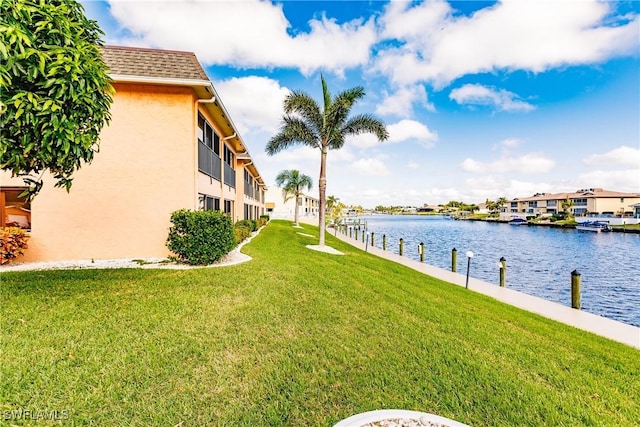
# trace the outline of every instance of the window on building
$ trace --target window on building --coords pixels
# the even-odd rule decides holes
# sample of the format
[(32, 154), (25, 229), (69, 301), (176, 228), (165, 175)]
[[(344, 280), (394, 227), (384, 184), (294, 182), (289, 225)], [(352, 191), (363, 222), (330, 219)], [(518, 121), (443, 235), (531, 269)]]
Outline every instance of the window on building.
[(231, 214), (232, 212), (233, 205), (233, 201), (231, 200), (225, 199), (224, 202), (224, 213)]
[(220, 211), (220, 199), (218, 198), (203, 194), (199, 194), (199, 209), (202, 210), (207, 210), (207, 211), (211, 210)]
[(198, 116), (198, 140), (201, 142), (218, 155), (220, 154), (220, 150), (219, 143), (220, 139), (218, 134), (214, 131), (212, 127), (206, 119), (200, 114)]
[(0, 189), (0, 216), (1, 222), (0, 226), (5, 227), (18, 227), (27, 230), (31, 230), (31, 205), (25, 198), (20, 196), (27, 188), (15, 187), (5, 188)]
[(198, 114), (198, 170), (203, 173), (209, 176), (219, 180), (221, 179), (221, 167), (219, 154), (220, 150), (219, 137), (211, 126), (201, 114)]
[(224, 160), (233, 170), (234, 168), (234, 161), (233, 163), (234, 158), (234, 154), (231, 149), (229, 149), (225, 144), (224, 149)]

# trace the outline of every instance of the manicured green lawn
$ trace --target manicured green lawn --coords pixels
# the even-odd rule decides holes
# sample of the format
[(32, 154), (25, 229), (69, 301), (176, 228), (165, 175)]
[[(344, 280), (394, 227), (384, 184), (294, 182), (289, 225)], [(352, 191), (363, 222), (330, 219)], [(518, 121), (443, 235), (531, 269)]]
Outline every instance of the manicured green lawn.
[(305, 225), (303, 230), (292, 228), (289, 222), (273, 221), (242, 250), (255, 258), (249, 263), (228, 267), (188, 270), (94, 270), (3, 273), (1, 287), (1, 324), (0, 410), (68, 410), (74, 425), (163, 426), (272, 426), (329, 426), (355, 413), (384, 408), (400, 408), (434, 413), (476, 426), (552, 425), (634, 426), (640, 418), (640, 352), (633, 349), (520, 310), (372, 256), (328, 236), (326, 242), (346, 254), (338, 256), (308, 250), (304, 245), (318, 242), (297, 232), (317, 235), (317, 228)]

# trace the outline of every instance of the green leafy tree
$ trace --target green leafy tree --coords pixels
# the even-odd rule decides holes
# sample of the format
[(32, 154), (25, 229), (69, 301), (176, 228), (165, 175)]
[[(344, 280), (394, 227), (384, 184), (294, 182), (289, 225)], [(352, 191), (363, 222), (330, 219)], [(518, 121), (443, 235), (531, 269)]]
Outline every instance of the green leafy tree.
[(332, 210), (338, 203), (340, 199), (332, 195), (327, 197), (326, 204), (328, 210)]
[(493, 214), (497, 208), (497, 203), (493, 201), (492, 201), (487, 198), (485, 201), (485, 205), (490, 214)]
[(0, 145), (0, 167), (16, 176), (22, 176), (29, 186), (28, 197), (33, 197), (41, 189), (43, 172), (50, 171), (56, 181), (55, 186), (70, 189), (74, 172), (85, 163), (90, 163), (99, 147), (98, 138), (103, 125), (109, 121), (112, 89), (100, 51), (102, 32), (96, 22), (85, 17), (83, 7), (74, 0), (1, 0), (0, 12), (0, 100), (0, 127), (2, 134)]
[(284, 105), (284, 115), (282, 125), (278, 134), (271, 138), (266, 147), (267, 154), (272, 155), (296, 145), (304, 145), (319, 149), (321, 157), (319, 179), (319, 246), (325, 246), (326, 182), (326, 160), (328, 151), (342, 148), (345, 142), (346, 137), (366, 133), (372, 133), (381, 141), (388, 139), (388, 133), (384, 124), (378, 119), (368, 114), (361, 114), (349, 117), (352, 107), (357, 101), (365, 96), (364, 88), (356, 87), (342, 92), (332, 98), (325, 80), (321, 77), (324, 105), (322, 109), (314, 99), (302, 92), (294, 91), (285, 98)]
[(282, 187), (283, 197), (285, 202), (295, 196), (295, 212), (294, 217), (296, 226), (299, 226), (299, 203), (300, 197), (305, 189), (310, 190), (313, 184), (312, 178), (307, 175), (301, 173), (297, 170), (283, 170), (276, 176), (276, 184), (280, 187)]
[(333, 195), (327, 197), (326, 204), (326, 208), (329, 215), (330, 219), (333, 223), (337, 223), (340, 219), (341, 213), (339, 209), (337, 209), (338, 205), (341, 205), (340, 199)]

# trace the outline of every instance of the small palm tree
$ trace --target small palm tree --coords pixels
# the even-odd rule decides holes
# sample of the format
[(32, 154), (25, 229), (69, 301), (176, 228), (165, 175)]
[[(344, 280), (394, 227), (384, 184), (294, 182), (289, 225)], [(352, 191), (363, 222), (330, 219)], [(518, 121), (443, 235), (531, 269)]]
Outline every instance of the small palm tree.
[(339, 198), (338, 198), (333, 195), (327, 197), (326, 204), (328, 210), (332, 210), (337, 204), (339, 202)]
[(496, 208), (496, 202), (494, 202), (490, 200), (487, 198), (485, 201), (485, 205), (490, 214), (493, 214)]
[(366, 91), (361, 87), (353, 88), (340, 93), (332, 98), (324, 79), (321, 75), (324, 106), (322, 110), (317, 102), (307, 94), (295, 91), (289, 94), (284, 101), (284, 109), (285, 113), (279, 133), (270, 139), (266, 147), (267, 154), (272, 155), (295, 145), (304, 145), (319, 149), (321, 156), (319, 180), (319, 246), (325, 246), (326, 179), (326, 159), (328, 150), (339, 149), (344, 145), (346, 137), (366, 133), (373, 133), (381, 141), (388, 139), (388, 133), (384, 124), (376, 118), (367, 114), (355, 115), (349, 119), (349, 114), (355, 102), (364, 96)]
[(505, 197), (501, 197), (496, 200), (496, 209), (497, 207), (498, 211), (502, 211), (503, 206), (507, 204), (508, 202), (508, 201)]
[(297, 170), (283, 170), (276, 176), (276, 184), (283, 189), (283, 197), (285, 202), (295, 197), (295, 211), (294, 218), (296, 226), (299, 226), (299, 216), (298, 212), (299, 208), (299, 201), (304, 189), (310, 190), (313, 184), (312, 178), (307, 175), (302, 174)]
[(564, 212), (566, 217), (571, 217), (571, 211), (570, 209), (574, 206), (574, 202), (567, 196), (566, 200), (562, 202), (561, 206)]

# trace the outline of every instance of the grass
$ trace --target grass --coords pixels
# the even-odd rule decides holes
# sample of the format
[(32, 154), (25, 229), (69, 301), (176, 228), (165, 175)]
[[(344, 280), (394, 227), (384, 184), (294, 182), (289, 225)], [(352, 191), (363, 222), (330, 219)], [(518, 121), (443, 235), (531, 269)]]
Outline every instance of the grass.
[(640, 230), (640, 224), (625, 224), (623, 225), (612, 225), (611, 227), (616, 229), (633, 230)]
[[(523, 311), (364, 253), (327, 235), (327, 243), (346, 254), (338, 257), (304, 248), (318, 241), (296, 233), (318, 234), (317, 227), (292, 228), (288, 222), (273, 221), (242, 250), (254, 258), (251, 262), (227, 267), (188, 270), (136, 269), (2, 273), (2, 364), (0, 368), (0, 411), (68, 411), (73, 425), (172, 426), (329, 426), (355, 413), (384, 408), (398, 408), (430, 412), (476, 426), (555, 425), (633, 426), (640, 418), (640, 351)], [(53, 425), (55, 421), (39, 421), (38, 425)]]

